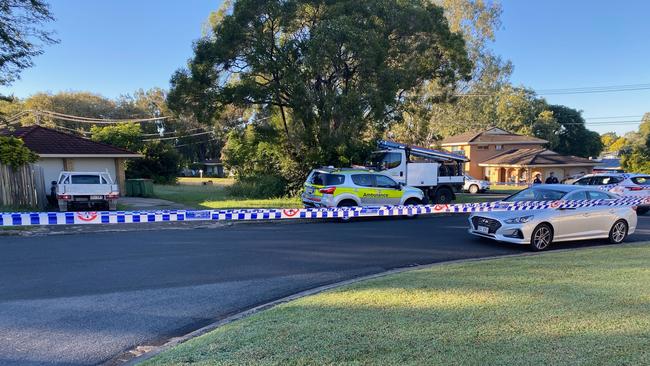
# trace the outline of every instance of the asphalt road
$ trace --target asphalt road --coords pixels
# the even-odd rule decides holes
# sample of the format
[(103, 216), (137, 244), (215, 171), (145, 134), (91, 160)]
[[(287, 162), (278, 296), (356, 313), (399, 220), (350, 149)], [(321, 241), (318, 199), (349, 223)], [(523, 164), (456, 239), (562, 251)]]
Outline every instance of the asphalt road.
[[(475, 239), (466, 233), (466, 216), (415, 219), (378, 219), (348, 223), (294, 223), (244, 224), (215, 229), (169, 230), (138, 232), (88, 233), (42, 237), (0, 237), (0, 365), (82, 365), (103, 363), (133, 346), (158, 344), (171, 337), (181, 335), (239, 311), (312, 287), (395, 268), (463, 258), (471, 258), (523, 252), (524, 248)], [(629, 241), (650, 240), (650, 217), (641, 217), (638, 232)], [(566, 244), (561, 247), (574, 247), (603, 244), (595, 242)]]

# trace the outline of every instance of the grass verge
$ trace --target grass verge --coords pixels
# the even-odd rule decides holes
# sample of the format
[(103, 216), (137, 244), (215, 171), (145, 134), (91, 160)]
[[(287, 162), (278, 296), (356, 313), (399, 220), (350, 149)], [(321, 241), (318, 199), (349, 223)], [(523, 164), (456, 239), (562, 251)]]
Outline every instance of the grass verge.
[(154, 190), (156, 197), (167, 200), (180, 203), (189, 207), (204, 209), (256, 208), (295, 208), (302, 207), (300, 198), (247, 199), (229, 196), (225, 190), (227, 184), (201, 185), (155, 185)]
[(650, 244), (642, 244), (600, 247), (583, 250), (437, 266), (366, 281), (287, 303), (226, 325), (148, 360), (145, 365), (182, 365), (284, 364), (297, 365), (352, 364), (489, 364), (512, 365), (546, 364), (563, 365), (650, 364), (650, 270)]

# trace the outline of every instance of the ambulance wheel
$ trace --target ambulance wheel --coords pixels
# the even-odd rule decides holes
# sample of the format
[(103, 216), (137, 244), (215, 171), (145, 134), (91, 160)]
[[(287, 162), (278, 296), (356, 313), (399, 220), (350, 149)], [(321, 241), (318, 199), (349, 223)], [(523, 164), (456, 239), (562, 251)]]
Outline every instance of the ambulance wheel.
[(447, 204), (451, 202), (453, 197), (453, 194), (450, 189), (446, 188), (441, 188), (436, 192), (435, 196), (435, 200), (434, 202), (438, 204)]
[[(412, 206), (421, 205), (422, 203), (421, 201), (415, 198), (410, 198), (405, 201), (404, 206)], [(417, 217), (419, 215), (415, 214), (406, 214), (406, 217), (412, 219)]]
[[(340, 202), (337, 206), (339, 208), (349, 207), (353, 207), (357, 206), (357, 203), (355, 201), (351, 200), (347, 199), (349, 200), (344, 200)], [(339, 218), (339, 221), (344, 222), (349, 222), (351, 219), (351, 217), (347, 216), (349, 217), (343, 217)]]

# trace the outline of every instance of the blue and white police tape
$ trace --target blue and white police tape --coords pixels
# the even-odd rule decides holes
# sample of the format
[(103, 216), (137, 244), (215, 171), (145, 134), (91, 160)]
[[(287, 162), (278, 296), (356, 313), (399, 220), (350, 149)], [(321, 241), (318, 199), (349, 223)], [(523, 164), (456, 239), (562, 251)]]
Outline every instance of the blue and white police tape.
[(132, 211), (70, 212), (0, 213), (0, 226), (78, 225), (83, 224), (108, 224), (195, 221), (241, 221), (295, 219), (314, 219), (395, 216), (424, 215), (428, 214), (451, 213), (490, 212), (499, 211), (522, 211), (546, 209), (561, 209), (565, 208), (631, 206), (650, 205), (650, 198), (623, 198), (611, 200), (543, 201), (515, 202), (505, 202), (501, 201), (480, 203), (446, 204), (408, 206), (387, 206), (365, 207), (283, 209), (251, 209), (205, 210), (151, 211)]

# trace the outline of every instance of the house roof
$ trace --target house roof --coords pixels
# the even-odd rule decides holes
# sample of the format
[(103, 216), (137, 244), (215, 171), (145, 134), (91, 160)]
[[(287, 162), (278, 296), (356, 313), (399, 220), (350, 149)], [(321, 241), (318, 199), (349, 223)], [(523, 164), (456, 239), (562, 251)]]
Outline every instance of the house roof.
[(542, 148), (536, 148), (532, 149), (512, 149), (499, 154), (479, 163), (480, 166), (491, 165), (527, 166), (552, 166), (571, 165), (596, 166), (598, 162), (585, 158), (568, 155), (562, 155), (556, 152)]
[(527, 144), (545, 144), (549, 141), (535, 137), (511, 133), (507, 131), (495, 127), (480, 132), (472, 131), (452, 136), (447, 138), (442, 141), (442, 146), (448, 145), (469, 144), (487, 144), (491, 143), (508, 144), (526, 143)]
[(140, 155), (131, 151), (107, 144), (93, 141), (89, 139), (62, 132), (52, 129), (36, 125), (13, 128), (12, 130), (0, 130), (0, 135), (9, 136), (20, 138), (29, 149), (44, 157), (73, 157), (77, 156), (96, 157), (139, 157)]

